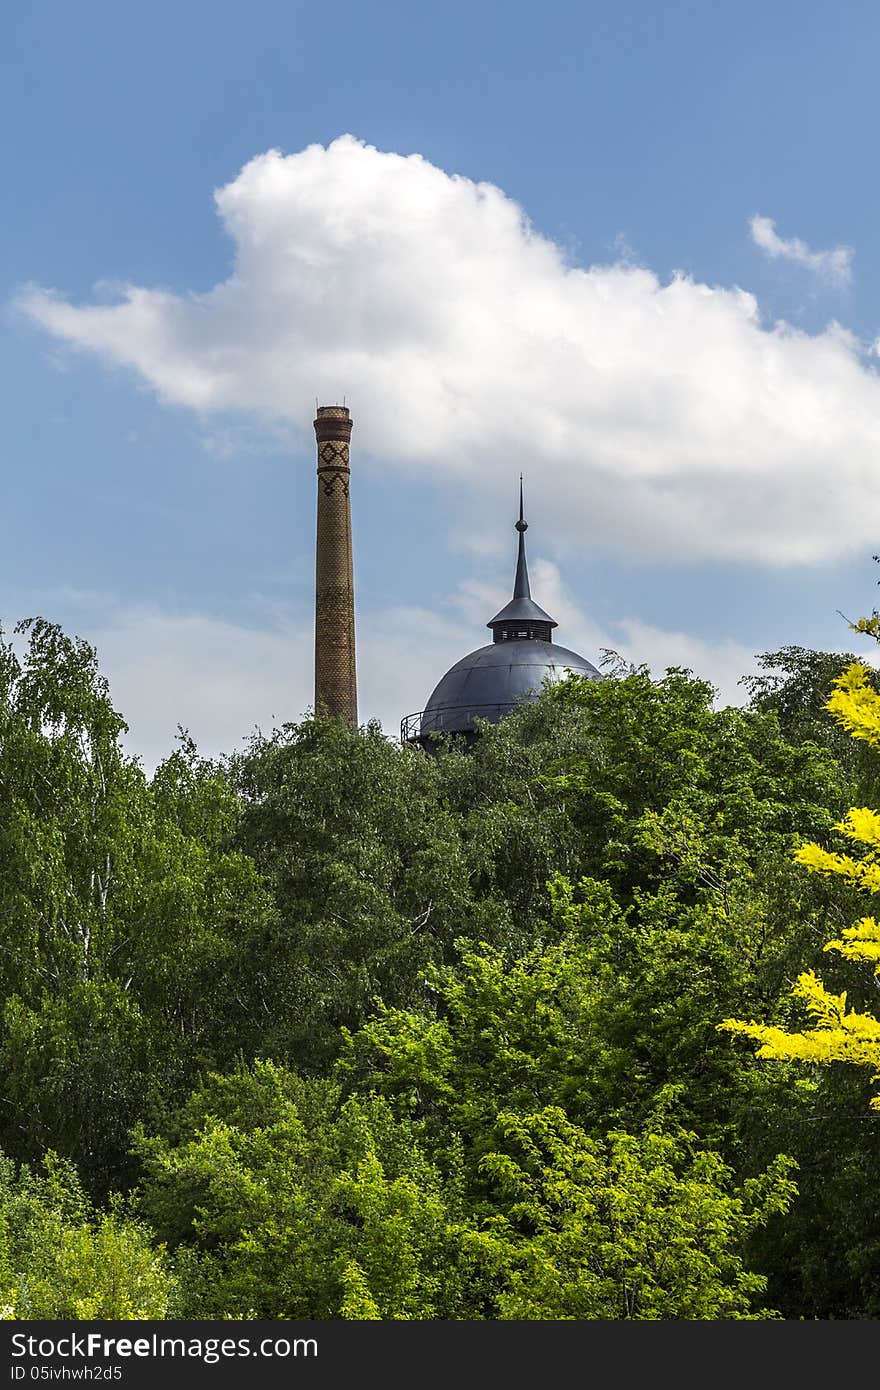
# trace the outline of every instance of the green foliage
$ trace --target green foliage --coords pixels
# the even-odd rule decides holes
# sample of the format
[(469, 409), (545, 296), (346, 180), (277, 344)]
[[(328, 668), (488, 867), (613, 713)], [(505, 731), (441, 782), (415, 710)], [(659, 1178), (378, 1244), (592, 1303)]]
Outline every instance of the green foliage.
[(546, 884), (555, 874), (607, 882), (623, 908), (633, 907), (636, 896), (666, 891), (672, 878), (683, 901), (693, 904), (710, 892), (729, 913), (754, 897), (766, 894), (776, 940), (790, 930), (789, 883), (779, 869), (797, 832), (823, 833), (845, 801), (844, 784), (830, 755), (812, 745), (794, 748), (781, 737), (775, 716), (737, 710), (713, 711), (711, 688), (678, 671), (655, 683), (638, 670), (618, 681), (570, 681), (485, 731), (470, 755), (452, 749), (433, 758), (390, 744), (374, 725), (358, 733), (333, 720), (309, 721), (258, 740), (231, 764), (231, 775), (246, 805), (236, 843), (258, 864), (279, 909), (276, 924), (255, 942), (246, 970), (264, 1026), (254, 1048), (320, 1072), (338, 1051), (340, 1027), (357, 1028), (381, 997), (389, 1007), (419, 1004), (425, 968), (454, 961), (456, 939), (519, 951), (529, 948), (546, 914)]
[(496, 1124), (503, 1138), (503, 1151), (487, 1154), (480, 1165), (501, 1198), (502, 1214), (493, 1226), (494, 1235), (510, 1244), (516, 1255), (508, 1285), (499, 1298), (500, 1316), (515, 1319), (722, 1319), (772, 1316), (765, 1310), (754, 1313), (754, 1301), (766, 1290), (766, 1279), (747, 1270), (740, 1252), (746, 1237), (772, 1214), (786, 1211), (796, 1190), (788, 1176), (793, 1164), (781, 1156), (761, 1178), (746, 1183), (740, 1193), (731, 1193), (731, 1174), (715, 1153), (687, 1151), (692, 1135), (610, 1133), (602, 1144), (591, 1140), (556, 1107), (529, 1116), (500, 1112)]
[(176, 1286), (161, 1248), (155, 1248), (145, 1225), (125, 1213), (118, 1201), (108, 1211), (96, 1211), (83, 1191), (73, 1167), (49, 1153), (37, 1173), (24, 1166), (19, 1171), (9, 1158), (0, 1155), (0, 1304), (7, 1319), (149, 1319), (166, 1317)]
[(342, 1269), (341, 1278), (343, 1297), (340, 1312), (344, 1320), (381, 1320), (381, 1313), (369, 1290), (365, 1274), (356, 1261), (352, 1260)]
[(255, 741), (247, 754), (232, 761), (231, 772), (246, 805), (238, 843), (252, 858), (271, 887), (278, 910), (277, 921), (249, 961), (249, 972), (266, 1015), (259, 1048), (317, 1070), (337, 1051), (340, 1026), (355, 1024), (368, 1014), (377, 995), (397, 1000), (417, 998), (424, 966), (442, 956), (462, 929), (495, 936), (506, 927), (509, 911), (505, 901), (478, 893), (472, 863), (483, 854), (444, 799), (436, 765), (417, 750), (391, 745), (376, 724), (355, 732), (338, 720), (316, 719)]
[(94, 1189), (104, 1189), (127, 1176), (127, 1132), (136, 1118), (181, 1093), (201, 1062), (231, 1062), (246, 1005), (225, 987), (251, 940), (271, 918), (271, 905), (251, 862), (227, 845), (238, 815), (238, 803), (217, 767), (200, 761), (187, 738), (149, 782), (119, 743), (125, 724), (113, 706), (93, 649), (40, 619), (19, 627), (29, 641), (23, 658), (0, 636), (0, 985), (5, 1002), (0, 1020), (0, 1057), (4, 1074), (1, 1137), (11, 1154), (35, 1160), (47, 1145), (75, 1158)]
[[(849, 1002), (847, 990), (834, 995), (812, 969), (801, 970), (791, 987), (794, 1016), (787, 1026), (727, 1017), (718, 1028), (758, 1041), (758, 1057), (807, 1064), (813, 1073), (808, 1084), (825, 1103), (822, 1130), (827, 1131), (830, 1114), (834, 1131), (846, 1139), (847, 1162), (842, 1165), (825, 1152), (825, 1182), (815, 1182), (818, 1131), (813, 1130), (812, 1181), (808, 1178), (806, 1218), (797, 1212), (793, 1229), (770, 1248), (776, 1260), (797, 1241), (798, 1225), (829, 1230), (825, 1242), (839, 1247), (833, 1282), (823, 1275), (821, 1292), (817, 1287), (817, 1262), (799, 1252), (786, 1272), (790, 1305), (800, 1309), (818, 1304), (830, 1316), (851, 1316), (849, 1310), (858, 1305), (863, 1315), (877, 1315), (872, 1275), (878, 1257), (873, 1173), (879, 1148), (876, 1126), (854, 1126), (847, 1111), (853, 1089), (840, 1074), (850, 1067), (865, 1068), (875, 1085), (880, 1071), (880, 1025), (874, 1008), (861, 1012)], [(880, 743), (880, 698), (877, 673), (853, 659), (842, 671), (796, 651), (795, 674), (779, 688), (764, 689), (763, 699), (778, 701), (796, 728), (821, 694), (821, 711), (829, 711), (837, 722), (836, 740), (843, 730), (859, 746), (875, 751)], [(880, 887), (876, 856), (880, 845), (880, 815), (868, 806), (852, 806), (833, 827), (845, 840), (845, 853), (829, 850), (814, 842), (801, 843), (793, 854), (798, 864), (826, 879), (839, 878), (852, 889), (876, 893)], [(880, 929), (874, 917), (863, 916), (825, 944), (824, 950), (870, 967), (875, 978), (880, 974)], [(877, 784), (859, 757), (841, 757), (851, 773), (855, 792)], [(853, 625), (856, 630), (879, 637), (877, 612)], [(880, 1109), (876, 1093), (866, 1101), (875, 1110)], [(864, 982), (856, 977), (857, 993), (864, 997)], [(840, 1226), (846, 1229), (846, 1241), (840, 1241)], [(853, 858), (853, 842), (862, 853)]]
[(832, 758), (813, 744), (793, 746), (782, 737), (775, 715), (732, 708), (713, 710), (711, 688), (682, 671), (672, 670), (661, 680), (653, 681), (641, 669), (618, 681), (594, 682), (573, 679), (550, 694), (564, 708), (574, 707), (583, 725), (583, 746), (558, 761), (542, 778), (548, 790), (562, 797), (582, 834), (584, 856), (579, 871), (612, 882), (621, 901), (655, 886), (672, 866), (683, 883), (720, 891), (741, 866), (754, 871), (765, 858), (791, 846), (794, 835), (827, 829), (835, 809), (843, 804), (846, 787)]
[(175, 1117), (168, 1137), (139, 1135), (137, 1146), (146, 1170), (141, 1207), (168, 1243), (186, 1243), (197, 1255), (184, 1274), (183, 1316), (240, 1316), (249, 1311), (260, 1317), (311, 1318), (371, 1316), (396, 1319), (467, 1316), (476, 1257), (459, 1238), (455, 1175), (443, 1176), (422, 1150), (412, 1125), (396, 1120), (386, 1102), (376, 1097), (341, 1098), (338, 1087), (324, 1080), (305, 1079), (267, 1062), (210, 1079)]
[(77, 981), (56, 997), (46, 993), (34, 1009), (14, 994), (7, 1000), (3, 1013), (2, 1049), (3, 1090), (8, 1109), (7, 1134), (18, 1152), (33, 1157), (52, 1147), (74, 1157), (89, 1174), (95, 1187), (106, 1189), (118, 1168), (124, 1172), (129, 1130), (137, 1114), (159, 1105), (162, 1093), (155, 1073), (156, 1055), (151, 1047), (149, 1025), (135, 999), (115, 981)]
[(793, 1190), (785, 1159), (737, 1192), (728, 1169), (715, 1155), (693, 1150), (693, 1136), (614, 1134), (598, 1144), (555, 1107), (523, 1114), (499, 1109), (492, 1117), (492, 1135), (476, 1171), (470, 1173), (452, 1133), (432, 1160), (430, 1142), (420, 1125), (398, 1119), (378, 1096), (342, 1096), (332, 1088), (265, 1063), (208, 1081), (174, 1120), (167, 1137), (139, 1137), (138, 1146), (147, 1168), (141, 1203), (164, 1237), (198, 1252), (183, 1275), (185, 1316), (240, 1315), (369, 1319), (711, 1317), (770, 1316), (756, 1307), (767, 1281), (747, 1269), (740, 1250), (749, 1232), (788, 1206)]
[[(851, 739), (839, 725), (827, 717), (827, 704), (836, 680), (858, 659), (854, 654), (817, 652), (797, 646), (786, 646), (775, 652), (762, 654), (757, 660), (763, 674), (743, 677), (741, 683), (749, 692), (751, 707), (757, 711), (776, 713), (784, 737), (791, 743), (812, 742), (828, 750), (851, 785), (847, 800), (877, 800), (880, 795), (880, 775), (876, 760), (865, 746)], [(880, 691), (880, 672), (874, 671), (868, 676), (873, 689)]]
[(400, 1113), (422, 1120), (436, 1137), (449, 1130), (464, 1135), (478, 1155), (488, 1141), (498, 1109), (558, 1106), (594, 1134), (612, 1125), (638, 1129), (673, 1098), (677, 1120), (736, 1153), (763, 1082), (717, 1031), (718, 1008), (732, 1001), (753, 1000), (776, 987), (780, 955), (792, 943), (778, 940), (761, 914), (725, 910), (711, 899), (689, 905), (671, 886), (622, 910), (605, 885), (584, 879), (576, 890), (561, 876), (551, 883), (552, 916), (542, 924), (537, 943), (520, 956), (491, 946), (462, 944), (460, 962), (427, 971), (427, 998), (416, 1010), (378, 1006), (374, 1017), (347, 1038), (339, 1072), (354, 1088), (381, 1091)]
[[(823, 841), (874, 774), (830, 735), (820, 706), (838, 658), (789, 648), (767, 656), (748, 709), (715, 710), (710, 686), (679, 669), (653, 681), (645, 670), (620, 667), (604, 682), (567, 681), (484, 731), (472, 750), (422, 752), (328, 718), (286, 726), (222, 763), (202, 759), (186, 734), (150, 780), (122, 748), (123, 725), (91, 648), (38, 619), (0, 647), (0, 1143), (33, 1167), (48, 1149), (74, 1159), (92, 1195), (138, 1184), (140, 1216), (173, 1251), (174, 1271), (123, 1207), (45, 1205), (28, 1230), (56, 1230), (28, 1276), (35, 1308), (122, 1307), (100, 1270), (158, 1271), (154, 1307), (181, 1316), (384, 1318), (751, 1317), (767, 1303), (790, 1317), (877, 1316), (877, 1133), (855, 1084), (770, 1062), (764, 1071), (715, 1026), (721, 1017), (758, 1017), (782, 1031), (798, 1024), (786, 986), (822, 960), (828, 985), (870, 1008), (871, 979), (845, 983), (849, 962), (821, 954), (830, 937), (843, 944), (859, 910), (857, 887), (802, 873), (791, 858), (801, 836)], [(794, 1198), (782, 1151), (798, 1160), (800, 1196)]]

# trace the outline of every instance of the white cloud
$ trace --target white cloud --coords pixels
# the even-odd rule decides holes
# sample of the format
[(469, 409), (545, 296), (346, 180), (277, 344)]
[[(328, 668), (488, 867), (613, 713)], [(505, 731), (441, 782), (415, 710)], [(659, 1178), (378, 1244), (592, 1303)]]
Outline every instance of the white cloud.
[(116, 303), (71, 304), (58, 292), (31, 286), (17, 301), (31, 319), (60, 341), (132, 369), (164, 399), (203, 414), (239, 412), (256, 421), (289, 423), (307, 439), (315, 398), (351, 401), (357, 449), (371, 455), (375, 467), (455, 477), (464, 517), (509, 497), (520, 467), (540, 490), (548, 531), (560, 542), (681, 561), (723, 558), (784, 564), (826, 561), (875, 542), (880, 528), (880, 385), (873, 360), (839, 324), (812, 335), (782, 323), (765, 326), (753, 296), (737, 288), (711, 287), (679, 275), (667, 284), (631, 261), (581, 268), (531, 227), (519, 206), (494, 186), (447, 174), (420, 157), (383, 153), (346, 136), (286, 157), (274, 150), (258, 156), (215, 195), (218, 214), (235, 245), (230, 277), (203, 295), (127, 286)]
[(829, 250), (813, 251), (801, 238), (782, 238), (777, 234), (774, 220), (756, 214), (749, 222), (752, 240), (770, 259), (784, 259), (799, 265), (821, 278), (840, 287), (849, 286), (852, 278), (853, 249), (842, 244)]

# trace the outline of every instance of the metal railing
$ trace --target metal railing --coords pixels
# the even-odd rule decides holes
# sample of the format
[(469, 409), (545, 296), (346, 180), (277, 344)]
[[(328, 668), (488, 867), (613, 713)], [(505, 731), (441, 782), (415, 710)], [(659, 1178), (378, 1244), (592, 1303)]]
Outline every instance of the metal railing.
[[(474, 723), (478, 717), (495, 723), (519, 703), (518, 701), (481, 705), (446, 706), (433, 710), (420, 711), (404, 717), (400, 726), (400, 742), (417, 742), (433, 734), (447, 734), (472, 732)], [(467, 715), (457, 722), (458, 728), (448, 728), (448, 716), (465, 711)]]

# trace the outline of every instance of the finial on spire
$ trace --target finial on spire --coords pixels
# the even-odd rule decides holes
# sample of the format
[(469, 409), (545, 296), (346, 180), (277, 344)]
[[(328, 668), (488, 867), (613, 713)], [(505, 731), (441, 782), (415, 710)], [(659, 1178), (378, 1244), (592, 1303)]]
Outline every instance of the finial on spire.
[(521, 472), (520, 477), (520, 504), (519, 519), (515, 524), (516, 529), (521, 534), (528, 529), (528, 523), (524, 521), (523, 500), (523, 476)]

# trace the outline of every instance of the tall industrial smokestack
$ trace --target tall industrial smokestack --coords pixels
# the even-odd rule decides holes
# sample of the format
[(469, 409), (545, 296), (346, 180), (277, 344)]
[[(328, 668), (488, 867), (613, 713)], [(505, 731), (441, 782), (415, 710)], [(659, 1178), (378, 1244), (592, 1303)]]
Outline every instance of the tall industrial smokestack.
[(353, 566), (349, 488), (350, 472), (349, 445), (353, 421), (346, 406), (319, 406), (314, 424), (317, 442), (318, 499), (317, 506), (315, 658), (315, 710), (343, 718), (353, 727), (357, 726), (357, 702)]

